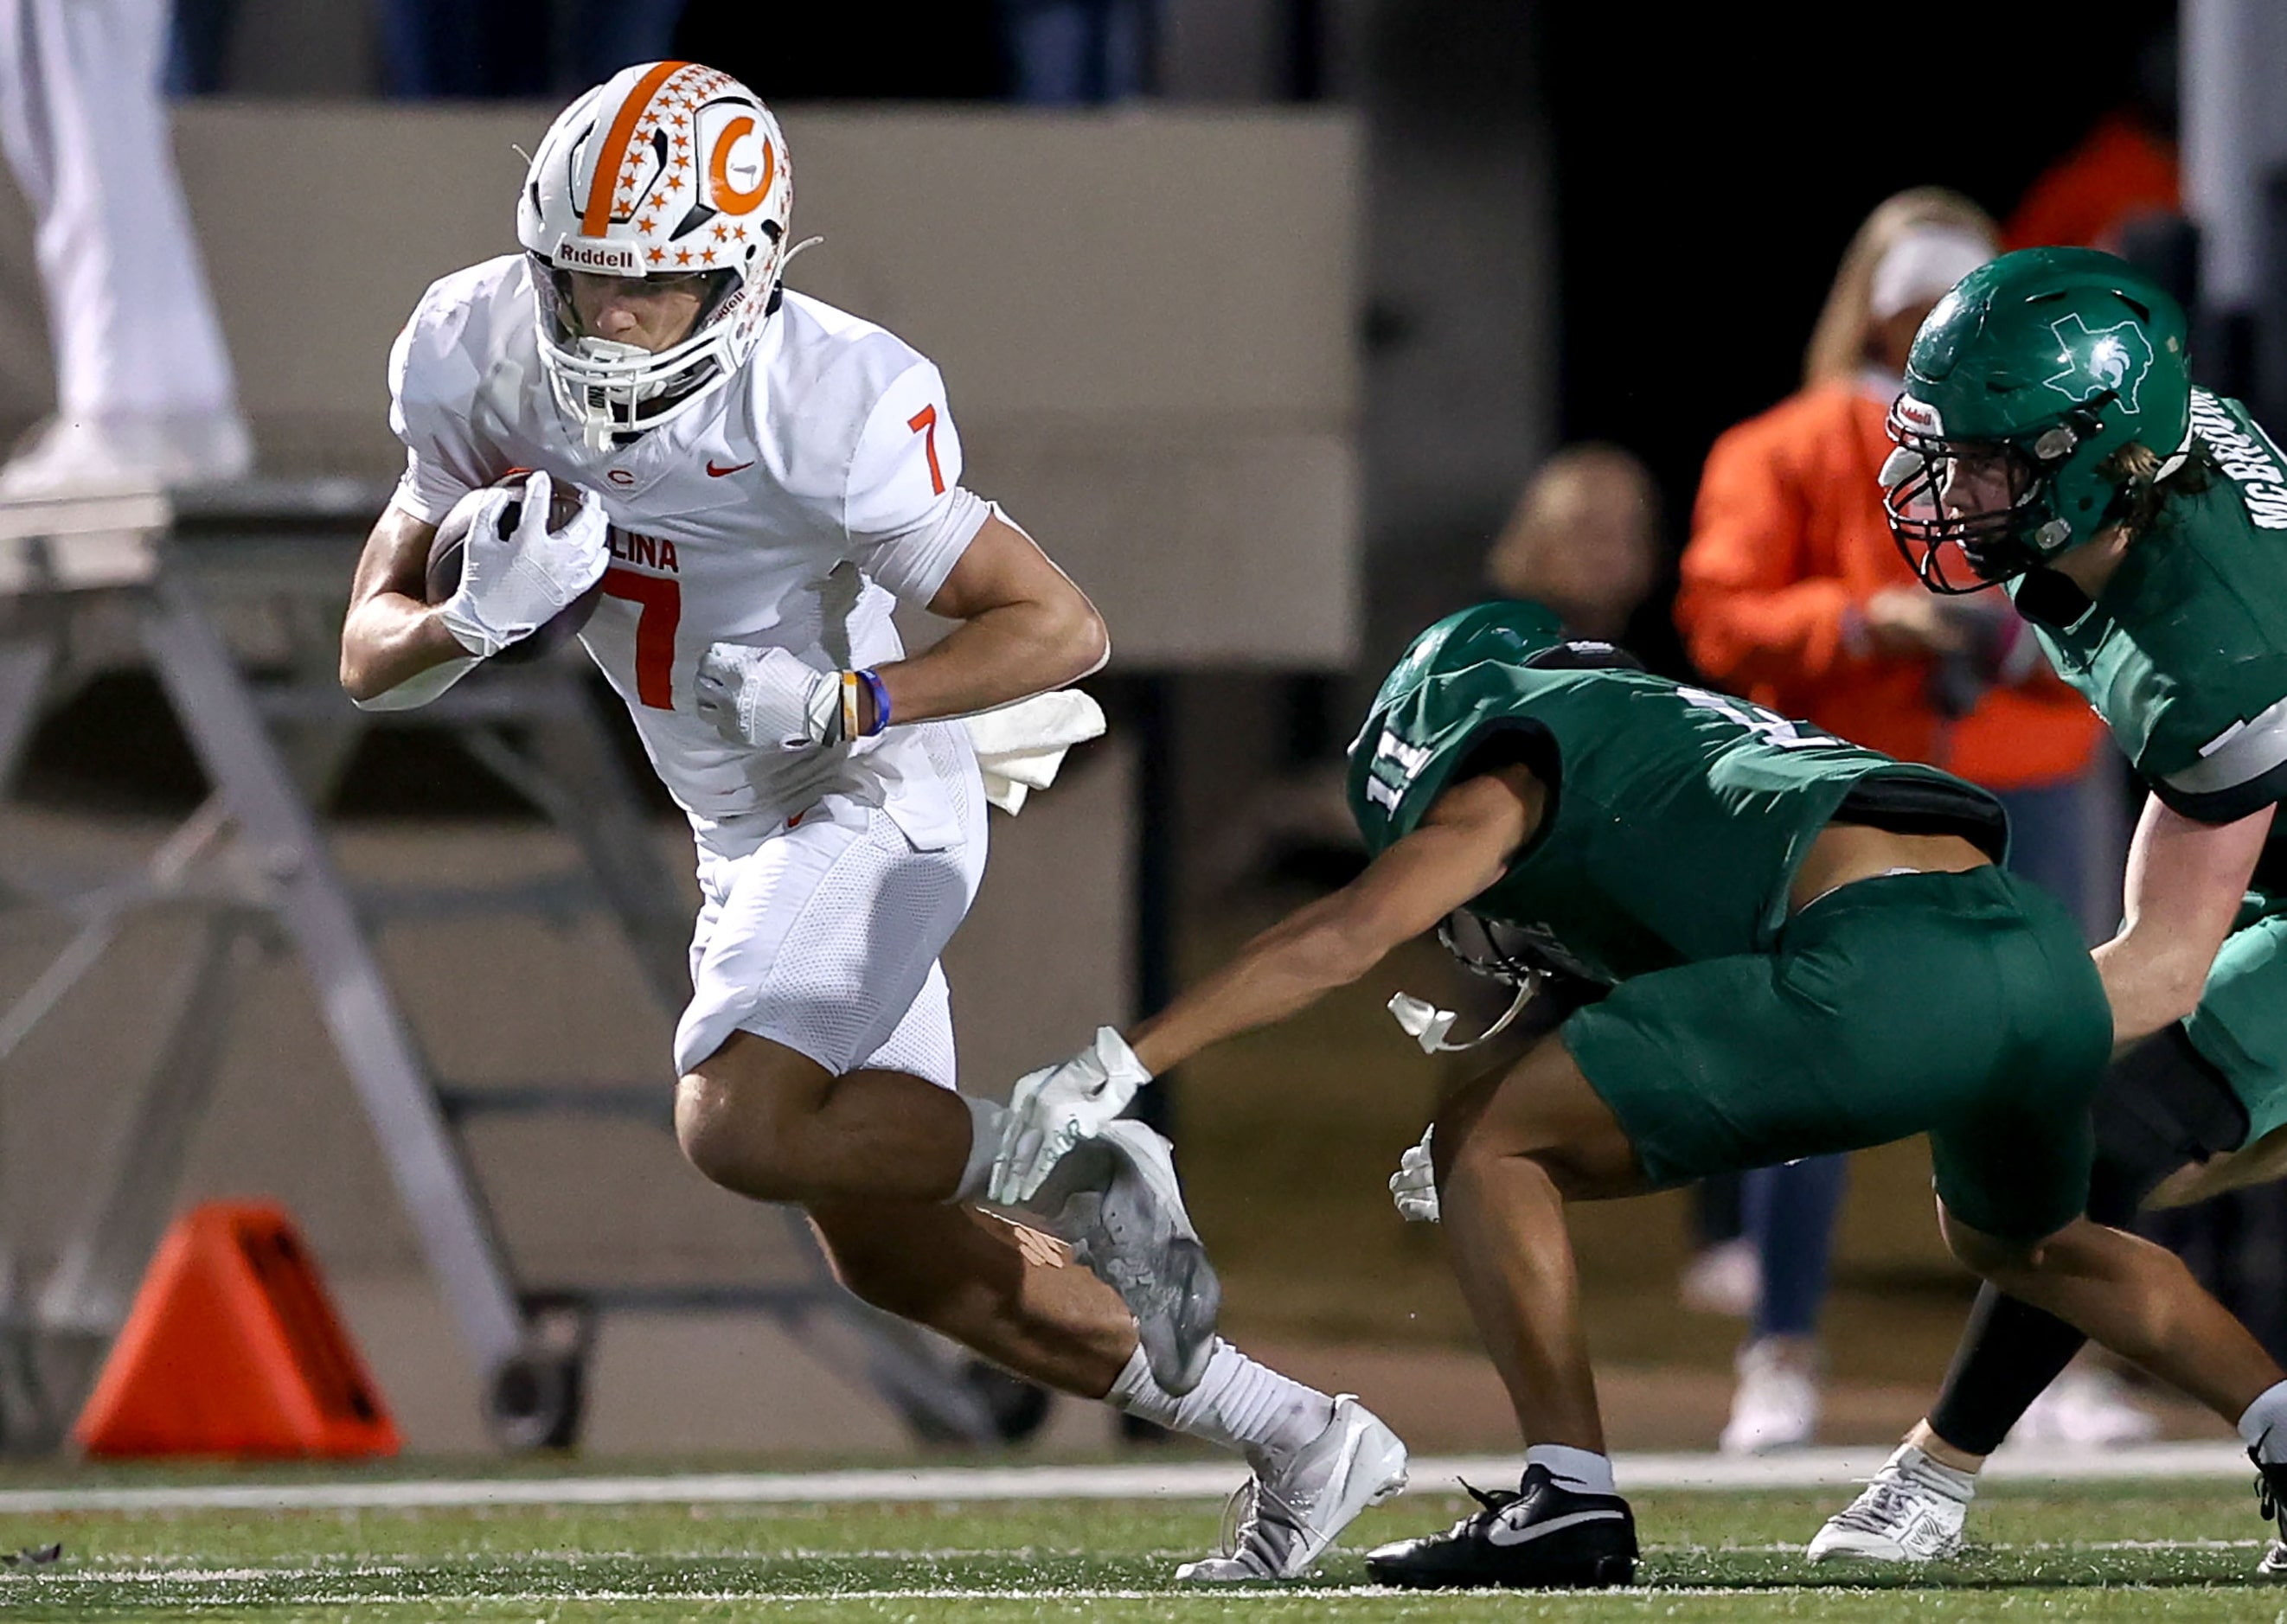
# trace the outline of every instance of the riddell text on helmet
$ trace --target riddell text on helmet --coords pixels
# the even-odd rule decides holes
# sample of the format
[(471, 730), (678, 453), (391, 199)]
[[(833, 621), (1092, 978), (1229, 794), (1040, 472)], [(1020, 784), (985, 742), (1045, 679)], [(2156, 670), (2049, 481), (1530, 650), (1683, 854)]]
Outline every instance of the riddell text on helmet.
[(639, 254), (634, 243), (585, 240), (568, 235), (559, 238), (551, 256), (554, 264), (559, 268), (603, 272), (617, 275), (641, 276), (644, 272)]

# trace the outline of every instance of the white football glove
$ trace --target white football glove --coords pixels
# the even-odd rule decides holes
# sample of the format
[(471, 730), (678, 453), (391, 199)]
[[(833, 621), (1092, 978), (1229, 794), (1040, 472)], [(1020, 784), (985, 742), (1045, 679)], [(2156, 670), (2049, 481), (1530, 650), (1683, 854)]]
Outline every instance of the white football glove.
[(842, 741), (844, 729), (843, 674), (816, 671), (787, 650), (716, 642), (700, 658), (694, 690), (694, 706), (726, 740), (764, 749), (805, 752)]
[[(547, 528), (553, 492), (550, 476), (534, 472), (521, 491), (498, 486), (476, 493), (478, 500), (466, 533), (461, 583), (454, 595), (437, 607), (439, 619), (462, 647), (487, 658), (541, 627), (596, 585), (606, 571), (608, 523), (595, 493), (582, 492), (579, 513), (559, 532)], [(498, 533), (502, 509), (520, 500), (522, 506), (515, 530), (505, 539)]]
[(1002, 1205), (1017, 1205), (1033, 1196), (1063, 1156), (1119, 1116), (1150, 1076), (1116, 1029), (1101, 1027), (1091, 1046), (1061, 1065), (1039, 1069), (1022, 1077), (1012, 1092), (988, 1186), (989, 1200)]
[(1404, 1151), (1398, 1170), (1389, 1180), (1389, 1186), (1399, 1214), (1408, 1222), (1440, 1223), (1441, 1211), (1431, 1148), (1434, 1124), (1417, 1144)]

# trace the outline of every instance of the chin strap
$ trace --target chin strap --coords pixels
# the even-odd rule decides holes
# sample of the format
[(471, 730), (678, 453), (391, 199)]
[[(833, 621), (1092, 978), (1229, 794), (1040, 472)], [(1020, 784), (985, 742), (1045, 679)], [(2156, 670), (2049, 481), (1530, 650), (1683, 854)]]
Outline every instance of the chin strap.
[(1539, 978), (1530, 977), (1519, 982), (1515, 997), (1506, 1012), (1479, 1036), (1465, 1042), (1452, 1043), (1445, 1040), (1458, 1017), (1458, 1013), (1437, 1008), (1434, 1004), (1402, 992), (1393, 996), (1387, 1007), (1400, 1027), (1428, 1054), (1464, 1052), (1480, 1046), (1504, 1032), (1535, 995)]
[(814, 235), (796, 244), (782, 256), (774, 274), (775, 278), (766, 299), (764, 313), (766, 318), (776, 314), (782, 306), (786, 288), (784, 280), (786, 270), (795, 257), (808, 248), (817, 246), (825, 240), (822, 236)]

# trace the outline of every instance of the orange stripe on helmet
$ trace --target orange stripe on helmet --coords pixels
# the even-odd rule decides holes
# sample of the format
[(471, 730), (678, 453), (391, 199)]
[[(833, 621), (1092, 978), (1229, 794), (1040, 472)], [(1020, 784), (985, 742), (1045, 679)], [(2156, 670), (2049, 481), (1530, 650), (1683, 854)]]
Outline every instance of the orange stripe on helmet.
[(603, 237), (608, 230), (613, 185), (636, 126), (665, 82), (690, 64), (680, 61), (664, 61), (653, 65), (622, 101), (598, 154), (581, 223), (582, 236)]
[(724, 124), (715, 143), (709, 162), (709, 181), (714, 200), (724, 211), (738, 216), (750, 213), (764, 201), (772, 187), (775, 174), (775, 152), (767, 137), (763, 141), (763, 169), (759, 185), (751, 191), (740, 191), (730, 180), (726, 168), (732, 146), (756, 128), (754, 119), (740, 114)]

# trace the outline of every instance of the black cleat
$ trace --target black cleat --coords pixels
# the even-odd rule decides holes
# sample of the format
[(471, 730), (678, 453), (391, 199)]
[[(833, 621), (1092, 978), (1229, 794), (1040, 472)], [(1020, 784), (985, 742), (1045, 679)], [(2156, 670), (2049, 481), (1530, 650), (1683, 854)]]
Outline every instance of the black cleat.
[(2287, 1464), (2264, 1462), (2253, 1447), (2248, 1452), (2259, 1472), (2255, 1486), (2261, 1515), (2275, 1525), (2271, 1541), (2257, 1569), (2258, 1577), (2271, 1581), (2287, 1580)]
[(1547, 1589), (1617, 1586), (1630, 1583), (1638, 1550), (1632, 1510), (1619, 1495), (1577, 1492), (1561, 1486), (1545, 1466), (1527, 1466), (1518, 1492), (1467, 1489), (1481, 1508), (1444, 1533), (1402, 1541), (1373, 1549), (1366, 1557), (1369, 1576), (1377, 1583), (1413, 1589), (1478, 1588)]

